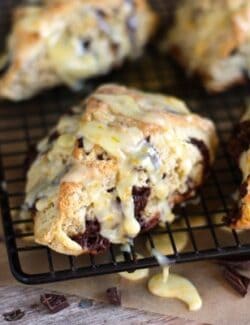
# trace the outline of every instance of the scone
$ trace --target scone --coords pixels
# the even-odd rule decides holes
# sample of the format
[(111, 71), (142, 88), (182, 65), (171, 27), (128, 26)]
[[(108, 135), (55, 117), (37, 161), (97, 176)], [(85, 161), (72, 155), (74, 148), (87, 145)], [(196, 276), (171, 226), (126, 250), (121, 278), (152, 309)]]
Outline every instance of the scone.
[(244, 82), (250, 74), (250, 0), (182, 0), (176, 12), (174, 24), (167, 36), (166, 45), (162, 46), (167, 49), (178, 62), (187, 70), (188, 74), (196, 74), (200, 75), (207, 90), (215, 92), (223, 90), (235, 84)]
[(250, 229), (250, 107), (246, 112), (242, 118), (241, 122), (235, 127), (229, 148), (230, 152), (233, 156), (239, 167), (242, 173), (242, 184), (240, 188), (239, 195), (239, 201), (237, 207), (227, 219), (228, 223), (234, 228), (239, 229)]
[(148, 5), (146, 0), (56, 0), (48, 1), (36, 6), (24, 6), (17, 8), (14, 13), (12, 30), (8, 39), (7, 46), (6, 65), (8, 62), (7, 70), (0, 81), (0, 97), (17, 101), (28, 98), (43, 90), (61, 84), (65, 84), (73, 88), (79, 87), (82, 80), (107, 73), (113, 68), (118, 66), (127, 58), (136, 58), (142, 51), (144, 46), (156, 28), (157, 20), (155, 15)]
[(27, 178), (26, 195), (23, 214), (32, 214), (34, 221), (34, 236), (36, 242), (48, 246), (61, 253), (75, 255), (86, 253), (97, 254), (106, 249), (110, 243), (119, 244), (128, 243), (142, 231), (147, 231), (160, 222), (173, 221), (174, 216), (170, 210), (177, 204), (191, 197), (202, 183), (214, 158), (217, 141), (214, 125), (211, 121), (191, 113), (183, 102), (172, 97), (146, 93), (116, 85), (104, 85), (99, 88), (68, 115), (63, 116), (47, 138), (43, 139), (37, 146), (38, 155), (28, 171)]

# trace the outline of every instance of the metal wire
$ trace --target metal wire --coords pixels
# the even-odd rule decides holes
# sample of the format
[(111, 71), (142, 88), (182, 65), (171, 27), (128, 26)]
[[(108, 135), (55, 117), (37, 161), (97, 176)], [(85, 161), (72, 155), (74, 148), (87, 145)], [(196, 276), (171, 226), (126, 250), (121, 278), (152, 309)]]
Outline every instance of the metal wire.
[[(149, 252), (144, 254), (146, 240), (152, 249), (156, 246), (154, 240), (156, 234), (162, 233), (169, 237), (173, 253), (167, 258), (178, 263), (196, 261), (233, 255), (250, 253), (250, 240), (243, 234), (234, 231), (226, 233), (224, 241), (222, 234), (223, 222), (217, 222), (214, 216), (219, 213), (226, 214), (231, 211), (233, 202), (232, 194), (240, 183), (239, 173), (227, 150), (227, 142), (234, 123), (238, 120), (244, 109), (244, 98), (249, 90), (249, 85), (237, 88), (223, 94), (210, 96), (204, 91), (197, 79), (187, 79), (181, 68), (168, 57), (158, 53), (154, 45), (146, 51), (144, 56), (135, 62), (126, 63), (123, 67), (106, 76), (88, 82), (83, 92), (74, 94), (64, 88), (60, 88), (46, 92), (31, 100), (16, 104), (5, 102), (0, 102), (0, 197), (6, 243), (10, 266), (15, 277), (20, 281), (31, 284), (36, 284), (116, 272), (127, 270), (132, 271), (140, 268), (156, 266), (158, 261)], [(179, 228), (167, 223), (165, 228), (157, 229), (136, 239), (130, 253), (123, 253), (120, 247), (112, 245), (108, 251), (100, 256), (82, 256), (78, 258), (60, 255), (43, 246), (35, 244), (30, 238), (32, 234), (32, 219), (22, 220), (18, 219), (18, 211), (22, 204), (24, 196), (25, 175), (23, 168), (23, 163), (31, 145), (35, 143), (49, 131), (59, 116), (71, 106), (95, 87), (104, 82), (117, 82), (147, 90), (164, 93), (180, 97), (187, 101), (193, 111), (212, 118), (217, 124), (220, 143), (216, 162), (206, 183), (199, 193), (199, 203), (195, 205), (189, 204), (178, 209), (177, 213), (183, 221)], [(18, 1), (0, 1), (0, 40), (3, 40), (8, 24), (8, 17), (11, 10)], [(162, 15), (168, 20), (170, 16), (173, 3), (159, 0), (154, 2), (154, 6), (159, 9)], [(179, 251), (175, 236), (179, 233), (187, 233), (190, 243), (184, 251)], [(193, 225), (193, 218), (200, 215), (205, 217), (205, 224)], [(30, 264), (33, 260), (42, 262), (34, 272), (34, 265), (31, 272)], [(17, 231), (21, 224), (26, 230), (22, 232)], [(136, 253), (142, 253), (148, 257), (139, 258)], [(123, 256), (123, 260), (117, 259), (118, 255)]]

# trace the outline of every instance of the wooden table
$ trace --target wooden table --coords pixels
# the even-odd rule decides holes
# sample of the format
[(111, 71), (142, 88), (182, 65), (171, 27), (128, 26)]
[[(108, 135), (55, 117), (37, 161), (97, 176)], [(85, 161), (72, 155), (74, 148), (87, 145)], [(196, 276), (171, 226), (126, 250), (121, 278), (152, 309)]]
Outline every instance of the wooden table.
[[(89, 300), (87, 301), (89, 306), (83, 308), (79, 307), (80, 298), (76, 296), (66, 296), (70, 305), (69, 307), (55, 314), (51, 314), (40, 302), (40, 295), (49, 291), (37, 287), (11, 286), (0, 286), (0, 324), (6, 324), (10, 323), (24, 325), (35, 324), (40, 325), (61, 324), (87, 324), (95, 325), (110, 324), (118, 325), (143, 324), (149, 324), (156, 325), (160, 324), (177, 325), (198, 325), (197, 322), (186, 320), (175, 317), (169, 317), (154, 313), (150, 313), (133, 309), (126, 308), (109, 305)], [(14, 322), (6, 322), (1, 314), (18, 309), (20, 309), (25, 312), (25, 314), (22, 319)]]

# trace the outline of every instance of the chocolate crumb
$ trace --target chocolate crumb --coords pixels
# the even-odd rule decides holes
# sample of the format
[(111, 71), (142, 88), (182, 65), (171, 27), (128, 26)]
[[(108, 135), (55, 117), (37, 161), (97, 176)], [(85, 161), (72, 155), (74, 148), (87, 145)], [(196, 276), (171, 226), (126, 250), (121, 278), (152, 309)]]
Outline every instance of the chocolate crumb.
[(108, 288), (106, 291), (106, 293), (108, 300), (110, 304), (120, 306), (121, 304), (121, 294), (119, 290), (115, 287), (111, 287), (113, 288)]
[(108, 194), (109, 193), (112, 193), (115, 189), (115, 187), (111, 187), (113, 188), (107, 189)]
[(242, 275), (239, 273), (233, 268), (228, 266), (228, 267), (225, 268), (224, 273), (223, 272), (224, 277), (233, 288), (243, 297), (247, 294), (248, 290), (248, 287), (250, 282), (250, 278), (247, 277)]
[(15, 321), (19, 320), (24, 317), (25, 313), (25, 312), (19, 309), (15, 310), (14, 310), (10, 312), (4, 313), (3, 316), (5, 321)]
[(48, 308), (51, 313), (56, 313), (70, 306), (65, 296), (63, 295), (52, 294), (48, 293), (48, 294), (41, 295), (40, 298), (41, 303)]
[(89, 299), (81, 299), (78, 305), (79, 308), (83, 309), (91, 307), (93, 305), (93, 301)]

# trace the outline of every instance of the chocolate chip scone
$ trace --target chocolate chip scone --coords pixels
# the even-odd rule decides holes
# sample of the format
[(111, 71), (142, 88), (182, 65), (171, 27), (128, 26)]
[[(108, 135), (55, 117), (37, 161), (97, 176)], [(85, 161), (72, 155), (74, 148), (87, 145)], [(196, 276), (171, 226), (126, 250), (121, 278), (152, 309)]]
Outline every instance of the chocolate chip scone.
[(235, 84), (244, 82), (249, 75), (250, 71), (250, 0), (182, 0), (176, 12), (174, 25), (167, 36), (166, 46), (169, 51), (186, 69), (188, 73), (195, 73), (200, 75), (207, 90), (212, 91), (221, 91)]
[(105, 85), (99, 88), (76, 108), (72, 114), (63, 116), (47, 138), (42, 140), (37, 147), (38, 155), (28, 171), (25, 204), (25, 214), (32, 214), (34, 221), (34, 233), (35, 241), (64, 254), (77, 255), (84, 253), (96, 254), (106, 249), (110, 243), (127, 243), (142, 231), (147, 231), (160, 222), (172, 221), (174, 217), (171, 210), (175, 205), (194, 195), (196, 190), (202, 183), (214, 158), (217, 141), (214, 125), (211, 121), (189, 112), (185, 104), (179, 100), (172, 97), (150, 94), (116, 85)]
[(80, 87), (79, 81), (109, 72), (113, 68), (118, 66), (127, 58), (136, 58), (142, 51), (144, 46), (156, 28), (157, 20), (155, 15), (148, 5), (146, 0), (59, 0), (44, 1), (39, 5), (18, 7), (14, 13), (13, 27), (7, 42), (6, 71), (0, 81), (0, 97), (18, 101), (28, 98), (45, 89), (51, 88), (60, 84), (65, 84), (73, 88)]
[(239, 201), (237, 206), (231, 214), (227, 217), (227, 221), (233, 228), (240, 229), (250, 229), (250, 165), (250, 109), (247, 109), (246, 113), (245, 113), (240, 122), (235, 126), (229, 148), (231, 154), (235, 160), (239, 167), (242, 173), (242, 182), (239, 193)]

